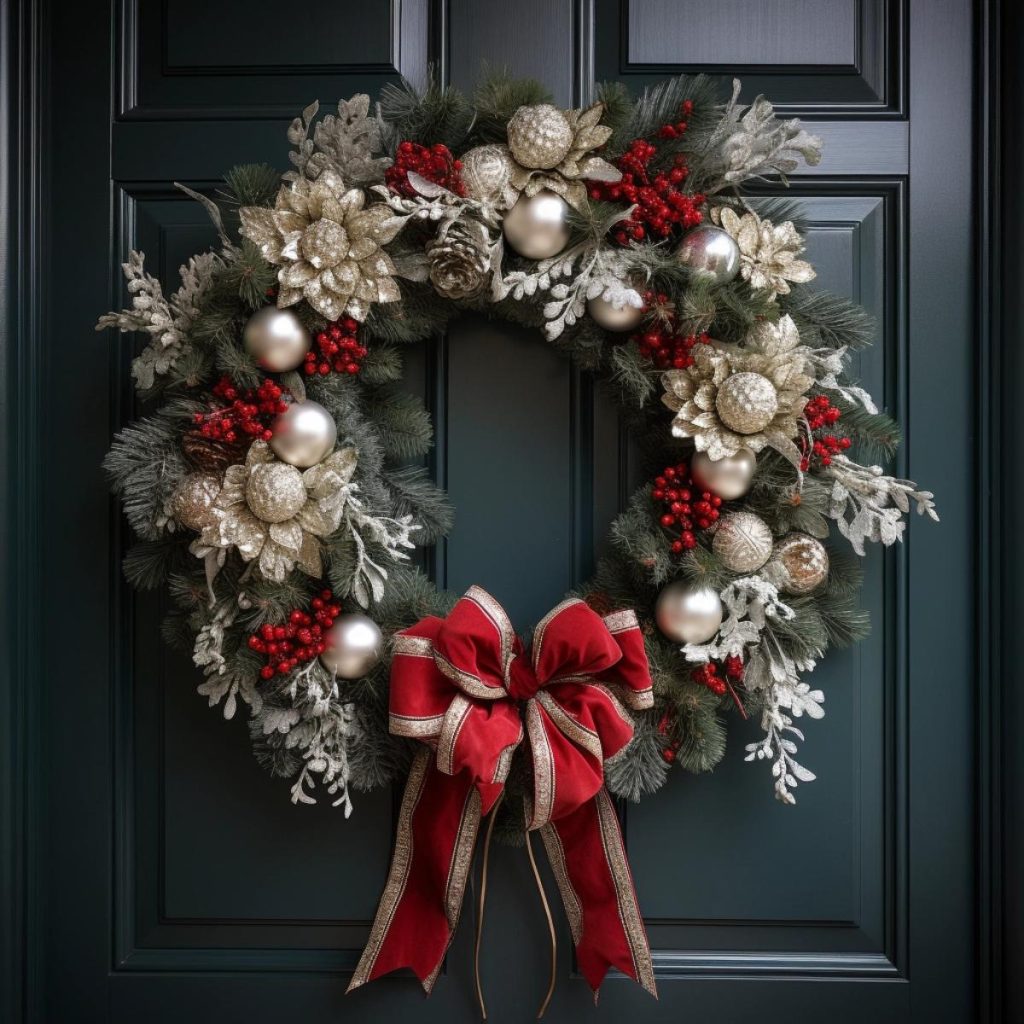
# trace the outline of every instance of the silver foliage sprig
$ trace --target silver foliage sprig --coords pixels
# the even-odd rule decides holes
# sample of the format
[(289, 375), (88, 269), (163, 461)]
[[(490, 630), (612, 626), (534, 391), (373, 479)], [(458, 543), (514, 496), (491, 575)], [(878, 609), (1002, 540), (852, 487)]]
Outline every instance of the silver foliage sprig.
[(357, 94), (350, 99), (339, 101), (337, 115), (328, 115), (314, 124), (320, 105), (316, 100), (304, 109), (301, 115), (292, 121), (287, 132), (288, 141), (296, 147), (288, 156), (294, 168), (283, 175), (285, 181), (294, 181), (301, 177), (313, 181), (326, 169), (334, 170), (349, 187), (365, 187), (383, 180), (385, 170), (392, 161), (381, 153), (381, 123), (370, 115), (370, 97), (365, 94)]
[(222, 258), (211, 252), (192, 257), (180, 268), (181, 286), (168, 300), (164, 295), (160, 282), (144, 269), (144, 253), (132, 250), (122, 267), (132, 302), (132, 308), (105, 314), (97, 321), (96, 331), (115, 326), (121, 333), (140, 332), (150, 335), (148, 346), (132, 361), (131, 371), (140, 392), (152, 389), (156, 377), (168, 373), (190, 345), (189, 334), (200, 311), (200, 305), (216, 274), (224, 265)]

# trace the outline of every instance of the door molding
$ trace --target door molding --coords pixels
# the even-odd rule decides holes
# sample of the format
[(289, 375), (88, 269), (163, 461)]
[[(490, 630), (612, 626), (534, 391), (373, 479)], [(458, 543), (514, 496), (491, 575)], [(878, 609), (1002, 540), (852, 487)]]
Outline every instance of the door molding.
[(0, 509), (4, 540), (0, 552), (4, 654), (0, 680), (0, 958), (0, 1017), (12, 1021), (38, 1020), (42, 989), (40, 946), (43, 933), (39, 873), (41, 807), (45, 797), (40, 784), (42, 729), (40, 702), (43, 683), (36, 649), (40, 631), (39, 535), (42, 365), (43, 361), (43, 237), (45, 68), (44, 27), (39, 6), (30, 0), (13, 0), (2, 7), (0, 37), (0, 117), (6, 157), (2, 170), (3, 197), (0, 209), (2, 284), (0, 291), (3, 331), (0, 341), (0, 370), (4, 386), (5, 462)]

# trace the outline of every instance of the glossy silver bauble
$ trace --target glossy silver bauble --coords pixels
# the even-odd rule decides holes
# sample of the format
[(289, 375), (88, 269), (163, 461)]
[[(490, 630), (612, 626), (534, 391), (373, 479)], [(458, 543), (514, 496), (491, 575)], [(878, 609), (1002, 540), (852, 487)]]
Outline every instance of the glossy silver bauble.
[(569, 206), (563, 198), (551, 190), (543, 189), (533, 196), (522, 195), (504, 217), (503, 228), (505, 239), (513, 250), (528, 259), (541, 260), (555, 256), (565, 248), (570, 238), (569, 217)]
[(295, 401), (273, 421), (270, 448), (281, 461), (303, 469), (316, 465), (334, 450), (337, 438), (337, 428), (332, 416), (322, 405), (311, 400)]
[(709, 224), (693, 229), (684, 236), (677, 252), (677, 258), (699, 276), (710, 280), (716, 284), (724, 284), (734, 279), (740, 270), (740, 252), (736, 241), (722, 229)]
[(691, 473), (695, 482), (700, 486), (716, 494), (724, 500), (734, 500), (746, 494), (750, 487), (756, 467), (756, 457), (750, 449), (741, 448), (734, 455), (712, 460), (705, 451), (696, 453), (691, 462)]
[(310, 334), (295, 313), (288, 309), (280, 309), (275, 306), (265, 306), (250, 317), (243, 329), (243, 347), (262, 368), (271, 372), (286, 372), (300, 367), (311, 344)]
[(325, 649), (319, 656), (320, 662), (329, 673), (338, 678), (352, 680), (364, 677), (377, 665), (383, 655), (383, 637), (379, 626), (367, 616), (359, 613), (348, 613), (337, 617), (325, 636)]
[(656, 605), (655, 618), (659, 630), (671, 641), (682, 644), (703, 644), (711, 640), (719, 630), (723, 619), (723, 607), (719, 595), (714, 589), (681, 582), (674, 582), (666, 585), (659, 594)]

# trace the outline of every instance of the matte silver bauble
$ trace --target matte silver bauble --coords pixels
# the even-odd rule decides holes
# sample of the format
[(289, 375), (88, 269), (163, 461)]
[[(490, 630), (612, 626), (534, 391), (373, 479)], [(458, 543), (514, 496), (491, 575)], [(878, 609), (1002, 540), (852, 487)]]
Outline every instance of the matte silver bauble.
[(829, 560), (827, 550), (821, 542), (806, 534), (795, 532), (789, 534), (776, 543), (769, 561), (761, 574), (783, 593), (796, 596), (811, 592), (824, 583), (829, 571)]
[(500, 206), (505, 204), (508, 193), (513, 166), (508, 146), (497, 144), (489, 144), (473, 148), (462, 156), (461, 177), (467, 193), (470, 198)]
[(587, 311), (594, 321), (604, 329), (614, 332), (626, 332), (633, 331), (640, 323), (643, 317), (643, 308), (624, 304), (621, 308), (615, 308), (612, 303), (599, 296), (587, 301)]
[(721, 420), (730, 429), (743, 435), (758, 433), (770, 424), (778, 410), (778, 396), (775, 386), (767, 377), (755, 372), (741, 372), (730, 375), (718, 388), (716, 399), (716, 410)]
[(746, 494), (751, 484), (756, 467), (756, 457), (750, 449), (741, 448), (732, 456), (727, 456), (714, 461), (704, 452), (695, 453), (691, 463), (691, 473), (695, 482), (701, 487), (711, 491), (725, 500), (734, 500)]
[(556, 167), (568, 154), (573, 145), (574, 132), (564, 112), (549, 104), (539, 104), (519, 107), (509, 121), (507, 128), (509, 148), (514, 159), (522, 166), (531, 169), (550, 169)]
[(218, 474), (206, 472), (194, 472), (187, 475), (176, 488), (171, 500), (171, 510), (175, 520), (187, 528), (200, 531), (212, 523), (214, 517), (211, 510), (221, 488), (222, 480)]
[(735, 278), (740, 268), (740, 252), (736, 241), (723, 229), (710, 225), (706, 225), (693, 229), (684, 236), (677, 252), (678, 259), (696, 274), (719, 284), (727, 283)]
[(307, 499), (307, 493), (300, 471), (295, 467), (279, 462), (257, 463), (250, 471), (246, 486), (246, 501), (253, 514), (265, 523), (282, 522), (291, 518), (301, 510)]
[(295, 313), (287, 309), (279, 309), (274, 306), (265, 306), (250, 317), (243, 329), (243, 346), (262, 368), (272, 372), (286, 372), (300, 367), (311, 344), (310, 335)]
[(318, 656), (323, 667), (334, 676), (348, 680), (359, 679), (368, 674), (380, 661), (383, 651), (383, 637), (380, 629), (374, 621), (365, 615), (357, 613), (338, 615), (325, 637), (325, 650)]
[(269, 443), (271, 449), (281, 461), (303, 469), (316, 465), (334, 450), (337, 437), (336, 425), (330, 413), (320, 404), (310, 400), (292, 402), (286, 410), (273, 421), (272, 427), (273, 435)]
[(543, 189), (531, 197), (522, 194), (513, 207), (504, 217), (503, 228), (505, 239), (516, 252), (529, 259), (538, 260), (546, 259), (556, 255), (564, 249), (569, 240), (569, 207), (564, 199), (551, 190)]
[(752, 573), (759, 569), (768, 561), (773, 549), (773, 537), (770, 529), (763, 519), (751, 512), (737, 512), (726, 515), (720, 520), (713, 539), (712, 547), (715, 554), (726, 568), (736, 573)]
[(723, 617), (723, 607), (718, 593), (710, 587), (703, 587), (681, 582), (673, 582), (665, 586), (658, 596), (655, 612), (656, 623), (659, 629), (668, 639), (678, 643), (703, 644), (712, 639), (720, 628)]

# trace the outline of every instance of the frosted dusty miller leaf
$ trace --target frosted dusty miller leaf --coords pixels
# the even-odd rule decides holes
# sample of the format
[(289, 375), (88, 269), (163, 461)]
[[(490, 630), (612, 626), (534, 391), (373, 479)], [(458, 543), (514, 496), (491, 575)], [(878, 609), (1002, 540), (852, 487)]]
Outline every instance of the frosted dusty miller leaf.
[(840, 533), (848, 539), (857, 554), (864, 555), (866, 541), (878, 542), (888, 546), (902, 539), (905, 526), (903, 515), (909, 512), (911, 500), (915, 503), (918, 513), (938, 521), (932, 492), (919, 490), (914, 482), (886, 476), (880, 466), (863, 467), (844, 456), (837, 455), (827, 470), (833, 481), (828, 514), (836, 522)]
[(138, 390), (144, 391), (153, 387), (157, 376), (168, 373), (189, 346), (189, 333), (200, 310), (200, 305), (216, 273), (225, 265), (217, 254), (207, 253), (193, 257), (179, 269), (182, 283), (169, 301), (164, 297), (160, 282), (144, 270), (144, 254), (133, 250), (123, 268), (133, 308), (102, 315), (96, 325), (97, 330), (114, 327), (123, 333), (140, 332), (150, 334), (150, 342), (131, 365)]

